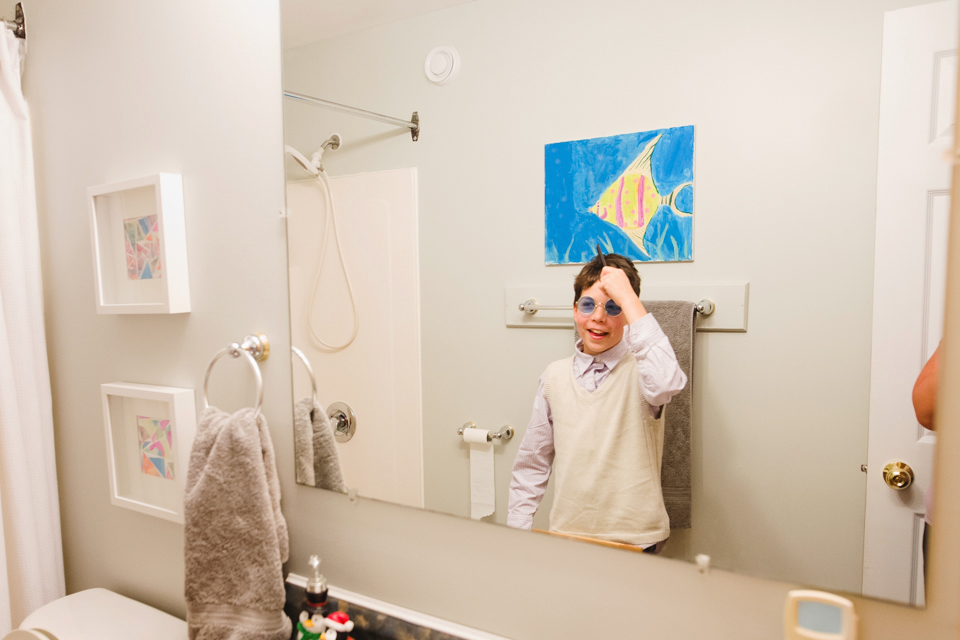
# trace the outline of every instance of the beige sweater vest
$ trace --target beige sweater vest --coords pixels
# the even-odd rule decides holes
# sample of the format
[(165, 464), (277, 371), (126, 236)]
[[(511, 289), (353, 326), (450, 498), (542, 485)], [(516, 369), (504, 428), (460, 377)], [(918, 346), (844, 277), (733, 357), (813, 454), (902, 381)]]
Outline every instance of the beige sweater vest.
[(670, 535), (669, 520), (662, 495), (660, 475), (664, 432), (663, 413), (658, 420), (652, 417), (640, 389), (635, 357), (628, 352), (614, 368), (597, 390), (589, 392), (577, 383), (573, 374), (572, 357), (552, 363), (546, 371), (545, 388), (553, 422), (555, 451), (554, 468), (555, 490), (550, 519), (550, 531), (636, 545), (650, 544), (664, 540)]

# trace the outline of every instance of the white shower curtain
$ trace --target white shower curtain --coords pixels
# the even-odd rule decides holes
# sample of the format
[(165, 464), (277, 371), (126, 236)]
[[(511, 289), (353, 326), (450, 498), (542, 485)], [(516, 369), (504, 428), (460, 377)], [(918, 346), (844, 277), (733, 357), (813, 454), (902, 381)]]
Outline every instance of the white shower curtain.
[(15, 38), (10, 30), (0, 26), (0, 636), (19, 624), (25, 616), (37, 608), (65, 593), (55, 462), (50, 387), (44, 331), (38, 230), (29, 116), (20, 83), (23, 55), (22, 41)]

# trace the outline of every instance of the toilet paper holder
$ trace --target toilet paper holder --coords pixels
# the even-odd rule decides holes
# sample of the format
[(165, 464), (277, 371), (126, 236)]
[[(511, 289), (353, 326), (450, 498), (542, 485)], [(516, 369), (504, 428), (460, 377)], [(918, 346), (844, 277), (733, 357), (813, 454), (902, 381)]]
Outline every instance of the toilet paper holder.
[[(492, 442), (494, 438), (503, 441), (510, 440), (514, 434), (513, 426), (506, 425), (496, 432), (489, 432), (487, 435), (487, 442)], [(458, 435), (462, 437), (466, 429), (476, 429), (477, 425), (473, 421), (468, 421), (458, 429)]]

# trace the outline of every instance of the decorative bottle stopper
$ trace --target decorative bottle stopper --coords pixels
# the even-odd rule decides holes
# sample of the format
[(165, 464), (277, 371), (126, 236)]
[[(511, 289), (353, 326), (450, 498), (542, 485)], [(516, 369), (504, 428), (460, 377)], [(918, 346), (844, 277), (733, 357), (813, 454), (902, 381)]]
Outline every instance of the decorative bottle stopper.
[(328, 585), (326, 578), (319, 572), (320, 558), (316, 555), (311, 555), (308, 563), (312, 570), (312, 576), (307, 580), (306, 593), (306, 599), (309, 606), (314, 607), (319, 607), (325, 605), (327, 601)]

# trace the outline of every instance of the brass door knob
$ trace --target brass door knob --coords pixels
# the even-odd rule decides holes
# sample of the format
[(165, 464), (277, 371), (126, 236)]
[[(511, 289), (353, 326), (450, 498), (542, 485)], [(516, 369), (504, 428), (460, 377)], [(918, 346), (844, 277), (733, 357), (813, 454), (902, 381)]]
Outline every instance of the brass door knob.
[(893, 489), (899, 491), (908, 488), (914, 482), (914, 473), (910, 466), (904, 462), (900, 461), (891, 461), (883, 468), (883, 478), (887, 485)]

